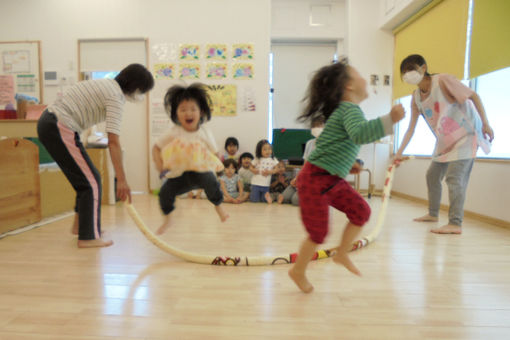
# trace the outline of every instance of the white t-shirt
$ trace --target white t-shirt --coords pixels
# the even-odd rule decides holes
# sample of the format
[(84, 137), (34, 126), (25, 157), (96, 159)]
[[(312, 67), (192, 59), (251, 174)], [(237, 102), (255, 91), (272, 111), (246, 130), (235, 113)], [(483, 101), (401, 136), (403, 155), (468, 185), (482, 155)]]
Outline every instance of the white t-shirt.
[(76, 132), (80, 133), (96, 124), (106, 121), (106, 132), (113, 133), (120, 136), (120, 128), (125, 97), (118, 83), (113, 79), (100, 79), (96, 80), (81, 81), (71, 87), (53, 104), (48, 107), (48, 111), (55, 114), (60, 122), (72, 130)]
[(251, 184), (260, 186), (269, 187), (271, 179), (271, 174), (264, 176), (261, 174), (263, 170), (269, 171), (274, 169), (274, 167), (278, 164), (278, 160), (269, 156), (268, 158), (256, 158), (252, 161), (252, 165), (258, 170), (259, 170), (259, 174), (254, 174), (251, 180)]

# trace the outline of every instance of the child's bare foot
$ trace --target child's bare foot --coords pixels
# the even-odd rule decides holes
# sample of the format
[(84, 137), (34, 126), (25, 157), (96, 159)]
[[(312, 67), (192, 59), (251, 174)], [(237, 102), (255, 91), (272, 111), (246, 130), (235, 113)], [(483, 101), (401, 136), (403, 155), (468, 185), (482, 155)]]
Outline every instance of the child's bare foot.
[(432, 216), (428, 214), (424, 215), (424, 216), (413, 219), (414, 221), (421, 222), (436, 222), (438, 221), (438, 217)]
[(461, 234), (462, 232), (462, 228), (461, 226), (453, 225), (447, 224), (449, 225), (444, 225), (438, 228), (434, 228), (430, 230), (432, 233), (441, 234)]
[(304, 274), (299, 274), (294, 271), (292, 267), (288, 272), (289, 277), (293, 280), (300, 290), (305, 293), (310, 293), (312, 292), (314, 288), (313, 286), (308, 280)]
[(361, 273), (358, 269), (352, 262), (348, 256), (349, 255), (345, 254), (338, 253), (333, 257), (333, 261), (338, 264), (342, 265), (348, 270), (354, 274), (361, 277)]
[(268, 204), (272, 204), (273, 201), (269, 192), (266, 192), (264, 195), (264, 197), (266, 200)]
[(172, 226), (172, 220), (170, 216), (170, 214), (169, 214), (165, 216), (165, 220), (163, 224), (157, 229), (156, 234), (157, 235), (161, 235), (168, 229)]
[(277, 202), (278, 204), (282, 204), (284, 199), (284, 196), (281, 194), (279, 194), (277, 200)]
[(229, 218), (229, 214), (225, 212), (225, 211), (221, 205), (217, 205), (219, 206), (215, 206), (216, 211), (218, 215), (219, 216), (221, 221), (224, 222)]
[(194, 199), (195, 197), (194, 193), (191, 191), (189, 193), (188, 191), (187, 197), (191, 199)]
[(112, 245), (114, 241), (110, 240), (105, 240), (101, 238), (97, 239), (89, 240), (78, 240), (77, 244), (79, 248), (84, 248), (103, 247), (107, 247)]

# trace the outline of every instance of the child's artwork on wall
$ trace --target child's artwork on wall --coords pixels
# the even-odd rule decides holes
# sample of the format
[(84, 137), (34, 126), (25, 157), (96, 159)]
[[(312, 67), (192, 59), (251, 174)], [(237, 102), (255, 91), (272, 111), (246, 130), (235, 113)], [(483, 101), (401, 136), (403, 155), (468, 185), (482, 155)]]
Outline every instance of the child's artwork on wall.
[(173, 79), (175, 75), (174, 64), (168, 63), (158, 63), (153, 65), (153, 72), (156, 79)]
[(235, 116), (237, 112), (237, 90), (236, 85), (208, 85), (208, 93), (213, 103), (212, 108), (212, 116)]
[(232, 73), (234, 79), (252, 79), (254, 76), (254, 68), (252, 64), (246, 63), (236, 63), (238, 64), (233, 64), (232, 69), (233, 69)]
[(225, 44), (207, 44), (205, 50), (206, 54), (206, 58), (209, 59), (225, 60), (226, 59), (227, 49), (227, 45)]
[(225, 63), (208, 63), (207, 66), (206, 70), (207, 78), (212, 79), (222, 79), (226, 78), (227, 72), (227, 64)]
[(254, 57), (254, 49), (253, 44), (244, 43), (242, 44), (233, 44), (233, 58), (236, 59), (253, 59)]
[(200, 76), (200, 64), (189, 63), (187, 64), (180, 64), (179, 78), (184, 79), (198, 79)]
[(180, 59), (183, 60), (198, 60), (199, 58), (199, 54), (200, 46), (197, 44), (181, 44), (180, 47)]

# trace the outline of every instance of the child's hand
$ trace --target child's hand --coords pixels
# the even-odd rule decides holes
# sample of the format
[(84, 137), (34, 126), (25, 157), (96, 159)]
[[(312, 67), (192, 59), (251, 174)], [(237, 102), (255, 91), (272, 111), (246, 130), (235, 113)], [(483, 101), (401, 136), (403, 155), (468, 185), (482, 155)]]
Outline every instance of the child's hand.
[(267, 176), (271, 174), (271, 171), (265, 170), (263, 170), (261, 174), (264, 176)]
[(290, 185), (294, 187), (296, 187), (296, 185), (297, 177), (293, 178), (290, 182)]
[(390, 112), (391, 120), (392, 118), (393, 123), (396, 123), (403, 119), (405, 116), (405, 111), (402, 104), (398, 104), (398, 105), (393, 106)]
[(361, 164), (360, 164), (357, 162), (355, 162), (352, 167), (349, 173), (352, 174), (359, 174), (362, 168)]

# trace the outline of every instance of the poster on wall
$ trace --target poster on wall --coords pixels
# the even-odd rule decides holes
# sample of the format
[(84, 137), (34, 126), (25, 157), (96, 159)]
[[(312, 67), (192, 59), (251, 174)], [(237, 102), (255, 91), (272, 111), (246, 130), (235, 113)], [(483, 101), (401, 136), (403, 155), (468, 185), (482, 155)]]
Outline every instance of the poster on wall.
[(199, 59), (199, 55), (200, 47), (198, 44), (183, 44), (181, 45), (180, 46), (180, 59), (183, 60), (197, 60)]
[(227, 74), (227, 64), (225, 63), (208, 63), (206, 69), (206, 77), (210, 79), (222, 79), (226, 78)]
[(255, 91), (253, 87), (245, 87), (243, 91), (242, 102), (242, 110), (245, 112), (256, 112), (256, 108)]
[(254, 69), (253, 64), (245, 63), (237, 63), (232, 65), (232, 70), (233, 78), (236, 79), (250, 79), (254, 78)]
[(175, 65), (171, 63), (155, 63), (153, 67), (153, 73), (156, 79), (173, 79), (175, 74)]
[(188, 63), (184, 64), (180, 64), (179, 77), (181, 79), (198, 79), (200, 76), (200, 64), (192, 63)]
[(233, 59), (253, 59), (254, 57), (254, 48), (253, 44), (247, 43), (243, 43), (241, 44), (233, 44), (232, 51), (233, 55), (232, 56)]
[(11, 50), (9, 51), (5, 51), (2, 53), (3, 65), (3, 73), (31, 73), (30, 60), (30, 51), (26, 50)]
[(12, 75), (0, 75), (0, 105), (14, 104), (15, 98), (14, 79)]
[(152, 55), (153, 59), (157, 61), (162, 62), (170, 61), (178, 59), (177, 57), (178, 51), (178, 46), (177, 44), (169, 43), (160, 43), (152, 46)]
[(208, 85), (208, 93), (212, 101), (212, 116), (235, 116), (237, 113), (237, 89), (236, 85), (229, 84), (225, 85)]
[(225, 60), (227, 56), (227, 45), (225, 44), (207, 44), (205, 49), (206, 53), (206, 59)]

